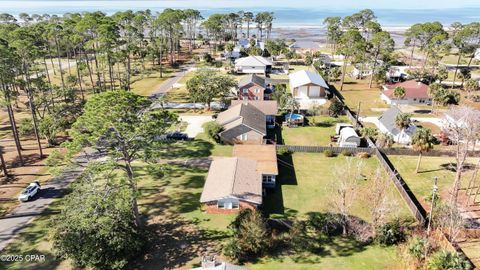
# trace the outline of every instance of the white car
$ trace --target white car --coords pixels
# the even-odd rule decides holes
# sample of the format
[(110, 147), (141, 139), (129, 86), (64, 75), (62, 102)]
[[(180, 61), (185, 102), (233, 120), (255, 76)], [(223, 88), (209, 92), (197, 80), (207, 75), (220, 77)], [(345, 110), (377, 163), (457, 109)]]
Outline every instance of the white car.
[(28, 201), (36, 195), (40, 190), (40, 183), (37, 181), (33, 181), (35, 182), (30, 183), (25, 189), (18, 197), (19, 201), (24, 202)]

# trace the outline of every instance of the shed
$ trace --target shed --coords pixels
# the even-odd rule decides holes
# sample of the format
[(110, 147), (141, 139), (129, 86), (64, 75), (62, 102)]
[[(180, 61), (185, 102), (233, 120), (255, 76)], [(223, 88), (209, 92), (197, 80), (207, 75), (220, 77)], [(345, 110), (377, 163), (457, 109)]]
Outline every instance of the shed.
[(352, 127), (345, 127), (340, 130), (340, 136), (338, 141), (340, 147), (356, 147), (360, 146), (361, 139), (360, 138)]

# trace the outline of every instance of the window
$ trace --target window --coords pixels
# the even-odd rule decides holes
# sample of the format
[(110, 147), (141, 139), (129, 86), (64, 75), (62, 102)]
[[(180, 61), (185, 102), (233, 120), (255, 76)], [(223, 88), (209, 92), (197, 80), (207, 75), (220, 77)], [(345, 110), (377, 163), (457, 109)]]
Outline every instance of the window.
[(260, 89), (258, 87), (256, 90), (255, 88), (255, 93), (258, 93), (256, 94), (260, 93)]
[(225, 208), (225, 202), (223, 201), (217, 201), (217, 207), (222, 209)]
[(274, 176), (270, 175), (263, 175), (262, 178), (264, 179), (262, 179), (264, 183), (271, 183), (275, 182), (275, 180)]
[(232, 204), (232, 209), (238, 209), (239, 207), (239, 201), (233, 201)]
[(245, 132), (244, 134), (240, 134), (242, 135), (240, 136), (242, 141), (246, 141), (248, 138), (248, 136)]
[(243, 88), (242, 90), (243, 94), (248, 94), (248, 88)]
[(257, 96), (255, 96), (255, 100), (259, 100), (259, 97)]

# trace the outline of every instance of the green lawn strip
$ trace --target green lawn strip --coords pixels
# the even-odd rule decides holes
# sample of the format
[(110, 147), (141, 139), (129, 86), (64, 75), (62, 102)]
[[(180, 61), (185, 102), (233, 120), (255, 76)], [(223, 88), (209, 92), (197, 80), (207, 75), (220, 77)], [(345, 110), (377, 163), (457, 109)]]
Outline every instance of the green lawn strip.
[(402, 266), (400, 256), (398, 256), (396, 247), (383, 247), (375, 245), (359, 246), (355, 240), (339, 237), (335, 237), (330, 243), (328, 242), (322, 245), (323, 249), (318, 255), (307, 253), (302, 254), (269, 256), (261, 259), (253, 264), (246, 265), (247, 269), (257, 270), (255, 269), (268, 270), (287, 269), (291, 270), (324, 269), (363, 270), (372, 269), (401, 269), (400, 266)]
[(316, 116), (313, 121), (313, 117), (307, 117), (310, 124), (316, 126), (301, 126), (294, 128), (282, 127), (282, 137), (285, 145), (317, 146), (327, 146), (335, 144), (330, 141), (330, 136), (335, 135), (335, 127), (336, 123), (348, 123), (350, 122), (346, 116), (341, 116), (337, 118), (326, 116)]
[[(438, 178), (439, 193), (448, 196), (448, 191), (452, 186), (455, 176), (455, 172), (451, 170), (451, 166), (455, 166), (455, 158), (451, 157), (423, 157), (421, 163), (419, 173), (415, 173), (415, 170), (418, 158), (417, 156), (399, 156), (391, 155), (389, 158), (397, 170), (418, 199), (423, 200), (431, 195), (434, 176)], [(464, 171), (463, 176), (464, 181), (461, 182), (464, 188), (467, 184), (473, 172), (473, 169)], [(474, 167), (478, 159), (474, 158), (467, 159), (467, 163)]]

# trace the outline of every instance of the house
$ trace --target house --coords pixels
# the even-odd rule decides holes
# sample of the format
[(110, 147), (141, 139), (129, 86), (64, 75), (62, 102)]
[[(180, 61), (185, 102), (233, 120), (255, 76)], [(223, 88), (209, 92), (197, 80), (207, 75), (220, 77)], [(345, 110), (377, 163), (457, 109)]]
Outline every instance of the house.
[(216, 120), (223, 127), (223, 131), (219, 133), (220, 138), (224, 143), (233, 144), (237, 143), (242, 144), (264, 144), (264, 138), (267, 134), (266, 127), (266, 115), (261, 111), (251, 104), (247, 103), (242, 103), (231, 107), (227, 110), (219, 114)]
[(409, 75), (405, 72), (408, 68), (408, 66), (391, 66), (386, 73), (386, 79), (391, 82), (399, 82), (407, 78), (408, 76)]
[(254, 160), (234, 157), (214, 159), (210, 166), (208, 173), (200, 199), (207, 213), (236, 213), (243, 209), (250, 209), (254, 210), (262, 204), (262, 184), (261, 175), (256, 172), (257, 162)]
[(225, 262), (221, 262), (217, 260), (215, 256), (203, 256), (201, 260), (201, 267), (199, 267), (191, 269), (192, 270), (247, 270), (249, 269), (239, 266), (235, 265)]
[(247, 103), (254, 106), (255, 107), (266, 115), (266, 120), (267, 128), (273, 128), (275, 127), (275, 123), (276, 117), (278, 113), (278, 104), (276, 100), (252, 100), (248, 101), (238, 100), (232, 100), (231, 105), (232, 107), (242, 103)]
[(257, 165), (256, 170), (262, 177), (262, 181), (263, 187), (268, 188), (275, 188), (276, 178), (278, 174), (277, 160), (276, 147), (275, 145), (242, 145), (236, 144), (233, 148), (233, 155), (234, 157), (250, 159), (256, 161)]
[[(365, 64), (354, 65), (352, 72), (352, 77), (359, 79), (362, 79), (368, 77), (372, 75), (374, 71), (373, 63), (369, 63), (365, 65)], [(375, 70), (377, 70), (383, 66), (384, 64), (384, 62), (380, 60), (378, 60), (376, 61)]]
[(403, 130), (399, 129), (395, 123), (396, 116), (403, 112), (396, 106), (392, 106), (392, 107), (383, 113), (378, 119), (378, 127), (382, 133), (386, 133), (392, 135), (394, 141), (401, 144), (410, 144), (413, 135), (417, 127), (411, 122), (410, 126)]
[(295, 42), (289, 46), (289, 49), (293, 52), (304, 55), (305, 53), (309, 52), (313, 54), (314, 53), (320, 50), (320, 44), (316, 42), (310, 41), (297, 41)]
[(271, 98), (272, 91), (271, 87), (266, 86), (265, 78), (254, 74), (250, 74), (238, 81), (238, 99), (243, 100), (263, 100)]
[(340, 130), (339, 134), (338, 143), (340, 147), (359, 147), (361, 143), (361, 139), (360, 138), (356, 132), (352, 127), (345, 127)]
[(290, 90), (293, 96), (300, 104), (300, 109), (307, 110), (313, 102), (317, 102), (320, 106), (326, 102), (326, 97), (329, 92), (329, 88), (324, 79), (316, 72), (304, 70), (299, 71), (289, 75), (289, 80)]
[(271, 72), (273, 64), (271, 61), (263, 57), (259, 56), (247, 56), (249, 57), (240, 58), (235, 61), (235, 69), (234, 69), (236, 73), (253, 74), (263, 74), (265, 75)]
[(480, 61), (480, 48), (477, 48), (475, 52), (475, 59), (479, 61)]
[[(416, 80), (411, 80), (399, 83), (389, 84), (383, 86), (384, 90), (381, 94), (381, 99), (385, 101), (388, 104), (398, 105), (399, 104), (431, 104), (432, 100), (428, 92), (428, 85)], [(394, 89), (397, 87), (403, 87), (405, 90), (405, 94), (403, 98), (398, 98), (394, 96)]]

